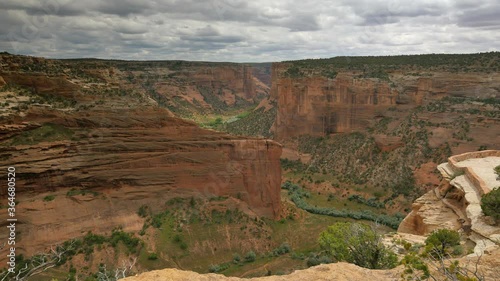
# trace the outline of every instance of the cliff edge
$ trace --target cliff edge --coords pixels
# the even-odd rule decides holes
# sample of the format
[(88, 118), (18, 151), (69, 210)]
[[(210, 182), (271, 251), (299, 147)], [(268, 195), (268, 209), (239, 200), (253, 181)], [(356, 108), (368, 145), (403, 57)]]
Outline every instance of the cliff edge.
[(466, 153), (450, 157), (447, 162), (439, 165), (438, 169), (444, 178), (439, 187), (426, 193), (413, 204), (411, 213), (401, 223), (398, 231), (411, 234), (426, 235), (439, 228), (444, 228), (463, 231), (475, 244), (474, 253), (479, 255), (498, 247), (500, 240), (500, 227), (491, 223), (483, 213), (480, 206), (481, 196), (500, 186), (500, 182), (494, 172), (494, 167), (500, 165), (500, 151), (496, 150), (483, 151)]

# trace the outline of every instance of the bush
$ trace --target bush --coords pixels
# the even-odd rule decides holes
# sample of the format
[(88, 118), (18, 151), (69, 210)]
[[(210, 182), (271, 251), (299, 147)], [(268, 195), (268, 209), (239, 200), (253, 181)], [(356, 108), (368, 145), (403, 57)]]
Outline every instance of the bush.
[(426, 247), (427, 247), (429, 252), (434, 255), (441, 255), (441, 256), (445, 255), (448, 248), (451, 247), (456, 246), (460, 244), (460, 238), (458, 232), (453, 230), (444, 229), (440, 229), (432, 232), (430, 236), (425, 240)]
[(321, 264), (325, 264), (332, 263), (332, 259), (329, 257), (325, 255), (320, 256), (317, 254), (314, 253), (307, 259), (306, 264), (309, 267), (315, 266)]
[(148, 208), (150, 208), (146, 205), (141, 205), (143, 206), (140, 206), (137, 212), (137, 213), (140, 217), (144, 218), (148, 216)]
[(48, 195), (44, 197), (43, 200), (44, 201), (48, 202), (53, 200), (55, 199), (55, 195)]
[(124, 244), (129, 251), (129, 252), (133, 253), (138, 249), (136, 249), (140, 242), (139, 238), (134, 237), (133, 234), (124, 232), (120, 229), (116, 229), (118, 230), (113, 230), (110, 240), (110, 244), (114, 247), (116, 247), (120, 241)]
[(346, 261), (362, 267), (373, 269), (392, 268), (396, 266), (397, 260), (396, 255), (384, 246), (379, 236), (367, 225), (355, 223), (347, 223), (339, 222), (329, 227), (321, 233), (318, 241), (322, 249), (324, 250), (337, 261)]
[(235, 263), (239, 263), (241, 261), (241, 257), (240, 255), (236, 253), (237, 254), (233, 254), (233, 262)]
[(288, 243), (284, 242), (277, 248), (272, 251), (272, 255), (274, 256), (278, 256), (283, 255), (290, 252), (291, 250), (291, 248)]
[[(482, 196), (481, 201), (481, 206), (482, 210), (485, 215), (493, 217), (496, 221), (500, 220), (500, 187), (497, 187), (497, 188)], [(500, 167), (500, 166), (498, 166), (494, 169), (499, 169)]]
[(210, 265), (209, 268), (209, 272), (212, 273), (216, 273), (220, 271), (220, 266), (218, 265)]
[(173, 239), (173, 242), (179, 245), (179, 246), (182, 250), (186, 250), (188, 247), (188, 245), (187, 244), (179, 234), (176, 234)]
[(245, 256), (245, 261), (248, 262), (254, 262), (256, 259), (256, 255), (254, 251), (249, 251)]
[(229, 263), (224, 263), (220, 264), (214, 264), (209, 266), (209, 272), (213, 273), (217, 273), (225, 270), (229, 268), (230, 267)]
[(155, 253), (150, 253), (148, 256), (148, 260), (157, 260), (158, 258), (157, 254)]

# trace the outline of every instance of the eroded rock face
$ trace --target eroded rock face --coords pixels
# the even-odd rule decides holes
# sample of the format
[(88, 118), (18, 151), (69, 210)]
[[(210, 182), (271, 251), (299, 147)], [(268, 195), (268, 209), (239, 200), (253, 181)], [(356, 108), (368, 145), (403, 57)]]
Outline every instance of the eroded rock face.
[(420, 235), (429, 235), (432, 231), (443, 228), (456, 230), (460, 229), (461, 225), (459, 221), (459, 217), (449, 208), (442, 202), (441, 198), (437, 198), (435, 191), (431, 190), (416, 200), (412, 205), (412, 210), (401, 223), (398, 229), (398, 232)]
[(417, 199), (413, 205), (411, 213), (405, 218), (398, 228), (398, 232), (422, 235), (429, 235), (433, 230), (444, 228), (455, 230), (460, 230), (467, 234), (469, 239), (476, 243), (474, 253), (481, 256), (485, 251), (489, 251), (493, 248), (498, 248), (498, 240), (500, 236), (500, 227), (488, 224), (488, 220), (484, 215), (480, 206), (481, 196), (489, 192), (499, 184), (493, 169), (500, 164), (500, 150), (489, 150), (461, 154), (450, 157), (446, 163), (437, 166), (444, 179), (440, 186)]
[[(143, 204), (159, 211), (168, 199), (176, 197), (203, 197), (226, 196), (237, 198), (258, 216), (276, 218), (280, 212), (280, 190), (281, 172), (280, 165), (281, 145), (271, 140), (238, 138), (200, 128), (196, 124), (173, 117), (168, 111), (149, 107), (134, 110), (104, 111), (89, 111), (85, 113), (66, 113), (50, 110), (31, 110), (24, 119), (12, 121), (19, 126), (5, 125), (0, 127), (7, 138), (3, 143), (8, 145), (10, 140), (27, 143), (2, 146), (0, 150), (0, 166), (14, 166), (16, 170), (17, 196), (20, 202), (17, 208), (20, 234), (17, 238), (22, 251), (30, 255), (42, 250), (48, 246), (81, 236), (89, 231), (96, 233), (108, 233), (119, 225), (126, 231), (140, 231), (143, 222), (136, 212)], [(15, 138), (47, 125), (52, 124), (58, 131), (73, 132), (68, 138), (54, 141), (31, 143), (26, 139), (20, 140)], [(1, 220), (6, 221), (6, 212), (1, 212)], [(55, 197), (50, 201), (43, 197), (49, 194)], [(6, 238), (6, 233), (2, 232), (0, 239)], [(76, 191), (74, 195), (68, 195), (72, 189)], [(5, 187), (1, 193), (6, 196)]]
[[(385, 82), (367, 79), (363, 80), (355, 79), (348, 75), (338, 75), (334, 80), (323, 77), (301, 78), (295, 79), (287, 78), (273, 78), (271, 95), (278, 102), (278, 111), (275, 125), (275, 133), (278, 139), (292, 137), (305, 134), (321, 136), (333, 133), (349, 132), (356, 129), (366, 128), (371, 120), (376, 114), (377, 109), (385, 109), (396, 104), (397, 92)], [(279, 71), (279, 64), (273, 67), (274, 72)], [(274, 77), (278, 74), (273, 74)]]
[(391, 107), (402, 106), (407, 109), (425, 104), (430, 101), (453, 96), (465, 96), (477, 98), (485, 98), (499, 96), (497, 88), (500, 84), (500, 74), (468, 73), (430, 72), (425, 76), (421, 76), (395, 71), (389, 74), (388, 79), (370, 78), (361, 78), (362, 73), (358, 71), (341, 70), (333, 79), (317, 73), (300, 75), (296, 77), (290, 77), (286, 73), (290, 66), (286, 63), (274, 63), (272, 69), (272, 78), (271, 97), (277, 101), (278, 111), (273, 130), (278, 141), (305, 134), (317, 136), (323, 136), (335, 133), (342, 133), (365, 130), (370, 126), (375, 118), (384, 116), (385, 112)]
[(261, 81), (253, 73), (260, 73), (259, 77), (266, 79), (265, 66), (253, 66), (245, 64), (173, 61), (137, 62), (97, 60), (69, 60), (65, 61), (23, 56), (0, 54), (0, 74), (7, 83), (20, 86), (29, 90), (36, 94), (52, 97), (56, 96), (79, 101), (94, 102), (109, 96), (138, 96), (148, 100), (152, 103), (177, 110), (175, 115), (185, 117), (195, 113), (220, 112), (234, 106), (249, 106), (257, 103), (264, 97), (268, 96), (269, 86)]

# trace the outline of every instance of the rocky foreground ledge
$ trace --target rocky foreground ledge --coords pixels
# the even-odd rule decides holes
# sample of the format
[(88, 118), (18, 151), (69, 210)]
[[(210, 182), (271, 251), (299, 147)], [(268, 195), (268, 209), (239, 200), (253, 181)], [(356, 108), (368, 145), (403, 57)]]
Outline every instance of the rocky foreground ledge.
[(439, 165), (438, 168), (444, 179), (435, 190), (430, 191), (415, 201), (412, 208), (412, 212), (404, 219), (399, 228), (398, 232), (420, 235), (426, 235), (436, 229), (445, 228), (464, 232), (470, 240), (475, 243), (474, 254), (480, 255), (499, 247), (500, 239), (500, 226), (496, 225), (487, 217), (483, 213), (480, 206), (481, 196), (500, 186), (500, 181), (494, 171), (494, 167), (500, 165), (500, 150), (488, 150), (461, 154), (450, 157), (447, 162)]
[(251, 278), (226, 277), (218, 274), (199, 274), (194, 272), (175, 269), (168, 269), (152, 271), (135, 276), (126, 278), (121, 280), (128, 281), (205, 281), (240, 281), (244, 280), (261, 281), (320, 281), (324, 280), (349, 281), (360, 280), (385, 281), (400, 280), (400, 274), (398, 269), (390, 270), (373, 270), (362, 268), (352, 264), (342, 262), (339, 263), (316, 266), (305, 270), (298, 270), (288, 275)]
[[(219, 274), (201, 274), (189, 271), (184, 271), (176, 269), (167, 269), (152, 271), (129, 277), (121, 280), (128, 281), (333, 281), (363, 281), (367, 280), (372, 281), (392, 281), (401, 280), (402, 266), (389, 270), (371, 270), (347, 263), (341, 262), (339, 263), (318, 265), (304, 270), (298, 270), (288, 275), (250, 278), (227, 277)], [(500, 264), (500, 252), (498, 249), (483, 256), (477, 270), (482, 272), (487, 280), (498, 280)], [(476, 259), (469, 257), (460, 258), (460, 263), (466, 265), (473, 266)]]

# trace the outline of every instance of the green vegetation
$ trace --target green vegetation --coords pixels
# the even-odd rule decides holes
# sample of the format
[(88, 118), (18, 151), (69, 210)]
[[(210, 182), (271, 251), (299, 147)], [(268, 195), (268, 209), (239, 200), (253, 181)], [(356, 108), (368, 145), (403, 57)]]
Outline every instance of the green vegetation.
[(244, 258), (246, 262), (254, 262), (256, 259), (256, 255), (254, 251), (249, 251), (245, 256), (245, 258)]
[(143, 218), (147, 217), (150, 213), (149, 206), (145, 205), (141, 205), (143, 206), (140, 206), (137, 212), (138, 215)]
[[(455, 281), (459, 280), (468, 281), (484, 281), (485, 279), (480, 270), (477, 270), (480, 258), (471, 264), (469, 263), (465, 266), (461, 265), (458, 260), (449, 260), (454, 256), (461, 256), (464, 251), (459, 244), (458, 233), (450, 230), (440, 229), (431, 234), (426, 241), (426, 246), (419, 244), (412, 245), (411, 243), (404, 241), (395, 241), (396, 243), (404, 246), (404, 250), (401, 248), (400, 253), (406, 254), (399, 263), (404, 266), (404, 270), (401, 276), (403, 280), (444, 280)], [(434, 268), (431, 272), (430, 268)]]
[(337, 217), (350, 218), (358, 220), (362, 219), (372, 221), (383, 224), (392, 228), (397, 229), (402, 219), (401, 215), (392, 217), (387, 215), (378, 215), (368, 210), (354, 211), (355, 210), (344, 209), (340, 210), (331, 208), (320, 207), (316, 207), (311, 205), (306, 202), (305, 198), (310, 197), (310, 194), (302, 189), (300, 186), (291, 183), (287, 181), (283, 184), (282, 188), (288, 191), (289, 196), (298, 208), (302, 209), (311, 213), (330, 216)]
[(452, 230), (444, 229), (438, 229), (440, 230), (433, 231), (425, 241), (425, 243), (431, 253), (432, 254), (441, 255), (441, 256), (445, 255), (450, 247), (457, 246), (460, 242), (460, 238), (458, 232)]
[[(490, 216), (494, 218), (496, 221), (500, 221), (500, 187), (497, 187), (481, 197), (481, 208), (483, 212), (486, 216)], [(499, 169), (498, 165), (495, 169)]]
[[(401, 194), (407, 197), (417, 197), (416, 190), (415, 181), (411, 167), (411, 163), (417, 163), (423, 160), (416, 158), (423, 152), (416, 143), (417, 137), (411, 137), (406, 146), (399, 148), (392, 152), (392, 157), (381, 151), (373, 138), (366, 134), (357, 132), (337, 135), (326, 137), (319, 137), (303, 136), (299, 137), (299, 152), (312, 154), (313, 160), (308, 168), (309, 172), (320, 171), (326, 171), (339, 182), (345, 185), (367, 185), (373, 187), (380, 187), (384, 189), (384, 193), (391, 197), (386, 200), (394, 198)], [(408, 135), (415, 134), (410, 131)]]
[(120, 229), (115, 229), (117, 230), (113, 230), (111, 237), (108, 240), (110, 244), (114, 247), (116, 247), (120, 242), (128, 249), (129, 253), (133, 253), (137, 252), (137, 245), (138, 247), (140, 241), (139, 238), (134, 237), (133, 234), (124, 232)]
[(54, 200), (56, 196), (54, 195), (48, 195), (44, 197), (43, 200), (43, 201), (48, 202), (52, 201)]
[(148, 256), (148, 260), (156, 260), (158, 259), (158, 255), (155, 253), (150, 253)]
[(320, 246), (324, 250), (337, 261), (346, 261), (362, 267), (373, 269), (392, 268), (397, 265), (397, 259), (396, 255), (384, 246), (379, 236), (367, 225), (355, 223), (336, 223), (320, 234), (319, 241)]
[(492, 72), (500, 70), (500, 52), (489, 52), (487, 53), (465, 54), (434, 54), (412, 55), (382, 56), (360, 56), (350, 57), (342, 56), (324, 59), (310, 59), (284, 62), (286, 67), (281, 75), (288, 77), (295, 78), (320, 74), (328, 72), (334, 73), (339, 70), (352, 70), (361, 72), (368, 77), (375, 77), (385, 79), (385, 74), (395, 70), (407, 69), (413, 71), (408, 74), (424, 76), (421, 72), (429, 70), (455, 72)]
[(185, 250), (187, 250), (188, 247), (186, 243), (183, 239), (179, 234), (176, 234), (173, 239), (173, 241), (174, 243), (179, 245), (180, 249)]
[(300, 71), (299, 67), (295, 66), (291, 66), (293, 67), (288, 68), (284, 73), (285, 76), (291, 78), (295, 78), (302, 77), (304, 74)]
[(50, 123), (45, 123), (40, 127), (27, 131), (25, 131), (13, 137), (10, 144), (15, 146), (16, 145), (31, 145), (46, 141), (47, 142), (66, 140), (70, 140), (74, 133), (74, 131), (65, 127), (61, 125)]
[(271, 254), (274, 256), (278, 256), (286, 254), (291, 252), (291, 248), (289, 244), (285, 242), (280, 245), (280, 246), (273, 250)]
[(382, 202), (380, 202), (376, 199), (378, 198), (372, 198), (368, 199), (368, 200), (359, 195), (353, 194), (355, 195), (350, 195), (348, 198), (348, 200), (353, 201), (355, 201), (362, 204), (376, 208), (384, 208), (385, 206), (386, 205)]
[(295, 173), (297, 173), (307, 171), (308, 167), (308, 166), (304, 164), (299, 160), (290, 160), (285, 158), (281, 158), (280, 160), (281, 168), (284, 170), (290, 170)]
[(266, 111), (262, 108), (252, 111), (246, 113), (235, 121), (227, 123), (220, 127), (220, 130), (227, 132), (234, 135), (255, 136), (261, 136), (271, 138), (272, 134), (270, 131), (272, 125), (276, 117), (277, 110), (276, 105), (270, 109)]

